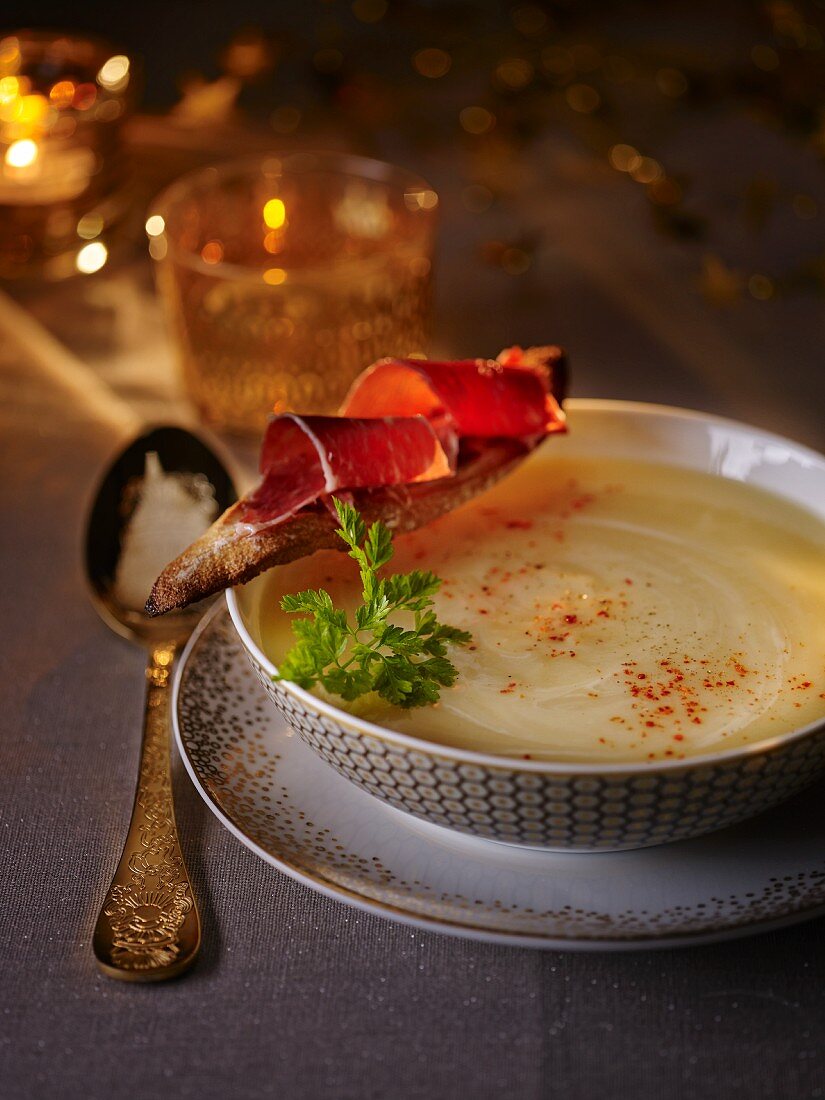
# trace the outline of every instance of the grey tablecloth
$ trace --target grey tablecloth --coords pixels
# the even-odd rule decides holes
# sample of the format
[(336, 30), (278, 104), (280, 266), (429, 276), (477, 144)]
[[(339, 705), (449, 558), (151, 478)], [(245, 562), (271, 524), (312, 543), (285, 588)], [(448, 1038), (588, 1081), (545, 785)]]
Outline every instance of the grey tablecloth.
[[(271, 870), (222, 830), (177, 768), (176, 791), (182, 838), (204, 914), (204, 950), (195, 971), (176, 983), (155, 987), (124, 986), (96, 974), (89, 935), (125, 836), (135, 775), (143, 685), (142, 656), (106, 631), (86, 601), (79, 556), (84, 510), (101, 466), (141, 419), (179, 415), (170, 362), (141, 264), (80, 284), (23, 296), (25, 308), (0, 300), (1, 558), (4, 598), (0, 756), (0, 1096), (13, 1100), (184, 1097), (248, 1100), (268, 1096), (445, 1100), (452, 1097), (816, 1098), (825, 1091), (825, 939), (821, 921), (744, 941), (676, 952), (572, 955), (501, 948), (411, 931), (322, 898)], [(726, 315), (711, 310), (690, 290), (674, 248), (655, 241), (629, 186), (612, 178), (582, 184), (580, 166), (565, 152), (530, 197), (551, 241), (542, 265), (519, 282), (500, 272), (478, 270), (472, 224), (457, 204), (445, 216), (438, 324), (440, 351), (485, 355), (512, 341), (560, 340), (572, 348), (576, 393), (670, 401), (738, 415), (821, 446), (825, 392), (815, 339), (822, 326), (817, 302), (749, 303)], [(53, 330), (54, 340), (30, 318), (34, 313)]]

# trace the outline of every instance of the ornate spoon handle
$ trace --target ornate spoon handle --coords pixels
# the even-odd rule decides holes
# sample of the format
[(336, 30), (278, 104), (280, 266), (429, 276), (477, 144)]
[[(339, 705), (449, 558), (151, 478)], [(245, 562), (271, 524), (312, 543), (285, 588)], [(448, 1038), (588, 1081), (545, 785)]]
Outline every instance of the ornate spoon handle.
[(162, 645), (152, 650), (146, 672), (148, 683), (139, 774), (132, 817), (123, 853), (94, 930), (93, 947), (99, 968), (109, 977), (130, 981), (155, 981), (174, 977), (192, 965), (200, 945), (200, 919), (179, 843), (172, 799), (169, 739), (171, 674), (176, 646)]

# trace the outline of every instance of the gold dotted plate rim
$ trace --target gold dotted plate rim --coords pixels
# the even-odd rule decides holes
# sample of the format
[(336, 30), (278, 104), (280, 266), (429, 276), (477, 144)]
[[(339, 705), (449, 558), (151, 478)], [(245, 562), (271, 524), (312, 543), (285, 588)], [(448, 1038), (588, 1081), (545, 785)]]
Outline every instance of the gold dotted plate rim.
[(198, 792), (223, 825), (262, 860), (317, 892), (358, 909), (414, 927), (493, 943), (561, 950), (633, 950), (702, 944), (771, 930), (825, 914), (825, 823), (820, 822), (822, 784), (752, 821), (703, 838), (638, 851), (591, 854), (538, 852), (475, 838), (417, 820), (363, 792), (325, 763), (281, 720), (256, 679), (222, 602), (203, 619), (184, 651), (175, 678), (173, 708), (175, 738), (185, 766)]

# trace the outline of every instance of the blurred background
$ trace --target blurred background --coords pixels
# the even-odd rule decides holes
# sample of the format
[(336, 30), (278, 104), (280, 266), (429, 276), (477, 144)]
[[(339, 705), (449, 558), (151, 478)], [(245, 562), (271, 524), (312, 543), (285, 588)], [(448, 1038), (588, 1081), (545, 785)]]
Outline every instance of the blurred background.
[(687, 4), (493, 2), (489, 0), (237, 0), (226, 2), (26, 3), (6, 0), (3, 32), (29, 27), (103, 36), (131, 63), (133, 101), (123, 124), (123, 213), (92, 259), (67, 278), (8, 278), (3, 285), (15, 303), (144, 417), (159, 420), (182, 398), (175, 357), (157, 305), (145, 228), (155, 194), (187, 169), (251, 154), (316, 149), (354, 152), (394, 163), (425, 178), (439, 195), (431, 355), (492, 356), (507, 344), (562, 343), (570, 351), (574, 394), (647, 400), (698, 407), (758, 423), (818, 447), (825, 445), (825, 373), (821, 359), (825, 265), (825, 3), (797, 2)]

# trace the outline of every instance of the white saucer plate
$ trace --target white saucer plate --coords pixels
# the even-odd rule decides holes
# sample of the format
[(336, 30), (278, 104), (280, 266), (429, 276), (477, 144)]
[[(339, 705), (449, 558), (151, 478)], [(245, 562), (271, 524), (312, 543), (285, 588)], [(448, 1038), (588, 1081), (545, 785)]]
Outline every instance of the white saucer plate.
[(276, 714), (258, 683), (221, 602), (205, 619), (187, 645), (175, 680), (174, 731), (186, 768), (202, 797), (223, 824), (264, 861), (319, 892), (359, 909), (424, 929), (502, 944), (563, 950), (617, 950), (661, 948), (711, 942), (772, 929), (825, 914), (825, 819), (821, 812), (825, 785), (821, 783), (756, 819), (698, 839), (634, 851), (603, 854), (577, 854), (534, 851), (463, 835), (416, 819), (359, 790), (318, 757)]

